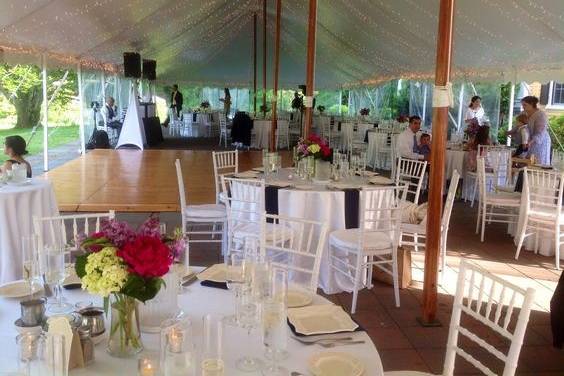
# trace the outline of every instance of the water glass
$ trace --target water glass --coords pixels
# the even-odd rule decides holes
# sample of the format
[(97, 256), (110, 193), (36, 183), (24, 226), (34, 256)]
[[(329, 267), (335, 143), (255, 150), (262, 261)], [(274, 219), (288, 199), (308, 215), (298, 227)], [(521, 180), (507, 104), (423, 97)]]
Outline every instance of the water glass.
[(270, 298), (275, 301), (281, 303), (286, 304), (288, 285), (288, 273), (285, 269), (273, 267), (271, 274), (271, 289)]
[(304, 158), (307, 160), (307, 178), (310, 179), (314, 176), (315, 172), (315, 158), (312, 156)]
[[(247, 282), (246, 261), (243, 254), (234, 253), (230, 255), (228, 260), (226, 282), (228, 289), (234, 293), (236, 303), (237, 302), (241, 293)], [(235, 303), (235, 314), (226, 318), (225, 322), (228, 324), (237, 326), (239, 325), (237, 308), (239, 304)]]
[(196, 350), (194, 344), (189, 342), (184, 342), (181, 346), (177, 346), (172, 343), (169, 344), (165, 350), (165, 358), (163, 364), (164, 376), (196, 376), (196, 367), (197, 361)]
[(62, 289), (62, 284), (68, 275), (67, 264), (70, 264), (70, 252), (68, 252), (64, 246), (61, 245), (45, 246), (43, 257), (44, 261), (43, 270), (45, 282), (50, 285), (54, 285), (54, 302), (48, 306), (48, 311), (52, 314), (58, 314), (71, 312), (73, 309), (72, 305), (63, 302)]
[(288, 375), (288, 370), (278, 365), (278, 361), (287, 357), (287, 344), (288, 340), (287, 336), (286, 313), (286, 307), (284, 303), (274, 300), (269, 300), (263, 304), (263, 343), (265, 347), (265, 357), (271, 360), (270, 365), (263, 369), (263, 375), (279, 376)]
[[(238, 309), (238, 319), (241, 327), (247, 330), (247, 348), (251, 349), (251, 334), (253, 329), (257, 328), (260, 322), (261, 312), (261, 306), (259, 302), (256, 298), (251, 289), (244, 289), (238, 301), (239, 306)], [(262, 368), (262, 362), (261, 360), (250, 355), (247, 355), (237, 360), (236, 365), (239, 370), (246, 372), (255, 372)]]
[(203, 317), (203, 341), (201, 366), (202, 376), (224, 376), (223, 345), (223, 316), (213, 314), (209, 314)]
[(254, 262), (251, 274), (251, 287), (252, 293), (256, 299), (260, 302), (268, 297), (271, 293), (270, 288), (271, 279), (270, 272), (271, 272), (269, 263), (262, 257), (260, 257)]

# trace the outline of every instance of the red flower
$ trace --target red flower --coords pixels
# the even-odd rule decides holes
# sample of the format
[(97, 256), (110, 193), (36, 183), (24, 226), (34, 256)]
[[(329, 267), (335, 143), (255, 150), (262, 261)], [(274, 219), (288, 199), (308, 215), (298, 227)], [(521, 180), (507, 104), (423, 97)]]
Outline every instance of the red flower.
[(134, 240), (127, 243), (120, 249), (118, 250), (117, 255), (123, 259), (129, 267), (129, 271), (142, 277), (160, 277), (167, 273), (172, 262), (172, 256), (169, 247), (163, 243), (160, 239), (150, 236), (137, 236)]
[(328, 146), (324, 145), (321, 145), (321, 152), (323, 157), (326, 158), (330, 156), (331, 154), (331, 150)]

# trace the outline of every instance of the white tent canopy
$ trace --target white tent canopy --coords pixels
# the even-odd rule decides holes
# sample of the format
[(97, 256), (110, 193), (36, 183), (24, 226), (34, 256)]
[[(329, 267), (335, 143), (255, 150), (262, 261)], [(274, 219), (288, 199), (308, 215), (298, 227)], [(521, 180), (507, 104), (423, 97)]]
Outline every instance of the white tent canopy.
[[(249, 87), (252, 75), (252, 13), (257, 9), (259, 16), (259, 58), (262, 42), (259, 0), (108, 0), (86, 1), (64, 0), (3, 0), (0, 15), (0, 44), (6, 56), (48, 52), (51, 60), (74, 65), (79, 59), (92, 68), (101, 64), (121, 65), (123, 51), (139, 51), (143, 57), (157, 60), (159, 80)], [(328, 88), (362, 84), (369, 85), (395, 78), (430, 79), (434, 73), (438, 0), (319, 0), (318, 18), (316, 86)], [(564, 79), (564, 0), (458, 0), (456, 5), (454, 61), (453, 71), (455, 76), (470, 79), (537, 80)], [(281, 78), (282, 86), (294, 86), (305, 81), (305, 68), (307, 0), (283, 0)], [(273, 0), (268, 0), (269, 81), (271, 79), (274, 9)]]

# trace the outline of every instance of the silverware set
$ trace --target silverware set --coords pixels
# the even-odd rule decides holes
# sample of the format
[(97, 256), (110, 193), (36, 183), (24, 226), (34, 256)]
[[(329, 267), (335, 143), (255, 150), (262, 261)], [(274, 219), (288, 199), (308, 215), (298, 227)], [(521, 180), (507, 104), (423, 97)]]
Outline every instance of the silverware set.
[(366, 342), (363, 340), (355, 340), (351, 337), (324, 338), (313, 340), (302, 339), (297, 337), (291, 337), (295, 340), (306, 346), (314, 345), (316, 344), (324, 348), (331, 348), (339, 346), (353, 345), (358, 344), (362, 344)]

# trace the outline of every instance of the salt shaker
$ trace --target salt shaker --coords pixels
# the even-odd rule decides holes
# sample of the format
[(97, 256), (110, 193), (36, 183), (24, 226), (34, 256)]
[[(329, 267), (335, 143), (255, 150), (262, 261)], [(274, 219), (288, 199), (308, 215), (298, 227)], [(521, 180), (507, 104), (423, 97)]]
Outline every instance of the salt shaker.
[(90, 335), (90, 328), (83, 326), (78, 329), (78, 334), (79, 334), (82, 351), (84, 364), (86, 366), (90, 364), (94, 361), (94, 344)]

